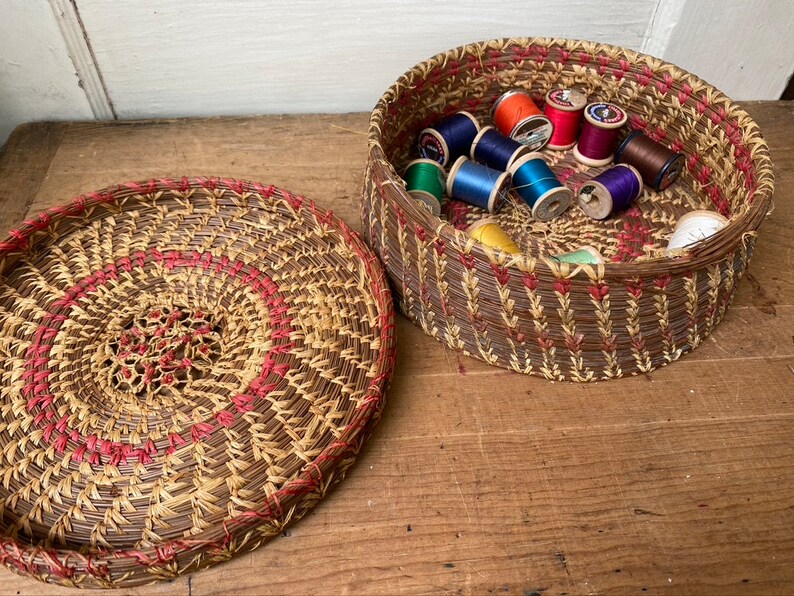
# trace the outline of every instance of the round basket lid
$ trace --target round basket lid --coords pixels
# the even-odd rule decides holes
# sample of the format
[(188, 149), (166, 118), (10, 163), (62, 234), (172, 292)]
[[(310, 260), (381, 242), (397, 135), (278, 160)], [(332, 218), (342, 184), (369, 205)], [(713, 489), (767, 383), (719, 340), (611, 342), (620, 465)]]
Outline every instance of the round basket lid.
[(345, 473), (380, 413), (394, 358), (393, 310), (390, 293), (380, 264), (355, 232), (308, 200), (271, 186), (231, 179), (185, 179), (126, 184), (83, 196), (25, 223), (0, 243), (0, 496), (3, 562), (12, 570), (47, 581), (89, 587), (127, 586), (175, 577), (254, 548), (308, 511)]

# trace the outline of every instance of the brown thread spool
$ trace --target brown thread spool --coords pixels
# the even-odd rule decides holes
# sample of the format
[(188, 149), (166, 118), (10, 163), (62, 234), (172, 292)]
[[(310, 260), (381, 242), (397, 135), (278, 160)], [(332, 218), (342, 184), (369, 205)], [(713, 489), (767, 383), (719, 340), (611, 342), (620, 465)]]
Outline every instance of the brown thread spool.
[(645, 184), (657, 191), (662, 191), (671, 185), (683, 170), (684, 164), (684, 155), (676, 152), (649, 138), (638, 130), (629, 134), (620, 144), (615, 152), (615, 162), (634, 166), (640, 173)]

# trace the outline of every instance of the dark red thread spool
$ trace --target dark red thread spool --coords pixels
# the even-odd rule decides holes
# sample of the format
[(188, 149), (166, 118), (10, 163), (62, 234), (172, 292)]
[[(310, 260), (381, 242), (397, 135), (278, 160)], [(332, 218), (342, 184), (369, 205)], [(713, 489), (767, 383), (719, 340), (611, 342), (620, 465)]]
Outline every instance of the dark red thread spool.
[(573, 150), (573, 154), (577, 161), (589, 166), (598, 167), (607, 165), (612, 162), (613, 155), (620, 128), (627, 122), (627, 115), (625, 111), (615, 104), (602, 102), (588, 104), (584, 112), (584, 122), (579, 139)]
[(588, 99), (585, 94), (575, 89), (559, 88), (551, 90), (546, 94), (544, 112), (553, 123), (553, 132), (547, 145), (547, 149), (558, 150), (566, 150), (572, 148), (576, 143), (583, 114)]
[(502, 94), (495, 102), (491, 111), (492, 118), (497, 129), (503, 134), (527, 146), (532, 151), (539, 150), (546, 146), (553, 133), (553, 125), (550, 119), (544, 115), (526, 91), (515, 89)]

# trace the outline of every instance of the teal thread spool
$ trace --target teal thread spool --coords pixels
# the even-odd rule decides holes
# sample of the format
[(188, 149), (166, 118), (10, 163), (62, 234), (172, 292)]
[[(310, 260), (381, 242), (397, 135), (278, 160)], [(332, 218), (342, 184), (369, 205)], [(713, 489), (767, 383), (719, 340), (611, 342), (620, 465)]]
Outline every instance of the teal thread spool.
[(446, 174), (439, 163), (430, 159), (423, 158), (411, 161), (406, 168), (404, 176), (407, 191), (412, 197), (423, 205), (435, 216), (440, 216), (440, 204), (443, 198), (446, 181)]
[(575, 251), (554, 255), (550, 258), (557, 261), (572, 264), (591, 264), (589, 265), (603, 264), (604, 260), (599, 251), (591, 246), (587, 245), (581, 247)]
[(540, 153), (534, 152), (518, 158), (512, 165), (510, 169), (513, 181), (513, 188), (532, 210), (532, 217), (539, 221), (548, 221), (557, 217), (569, 208), (573, 199), (573, 192), (561, 184)]

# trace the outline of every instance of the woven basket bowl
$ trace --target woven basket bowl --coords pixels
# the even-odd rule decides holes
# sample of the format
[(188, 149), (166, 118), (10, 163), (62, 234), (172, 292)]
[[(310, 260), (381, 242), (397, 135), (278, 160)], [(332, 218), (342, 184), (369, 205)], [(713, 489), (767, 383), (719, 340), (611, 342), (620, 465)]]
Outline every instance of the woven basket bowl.
[[(589, 381), (645, 372), (673, 361), (699, 345), (724, 315), (750, 257), (759, 226), (771, 208), (773, 175), (767, 147), (755, 122), (720, 91), (670, 63), (618, 47), (583, 41), (534, 38), (494, 40), (467, 45), (438, 55), (410, 69), (386, 91), (371, 114), (362, 217), (364, 235), (384, 263), (404, 313), (430, 335), (454, 349), (511, 370), (559, 380)], [(647, 190), (629, 211), (603, 221), (590, 220), (576, 205), (551, 223), (532, 222), (529, 208), (514, 196), (495, 218), (519, 244), (525, 254), (513, 255), (477, 243), (461, 230), (484, 213), (457, 201), (448, 202), (439, 219), (421, 207), (406, 192), (400, 174), (415, 155), (418, 132), (443, 116), (465, 108), (486, 124), (495, 99), (509, 88), (525, 88), (540, 103), (548, 89), (569, 85), (587, 92), (591, 101), (607, 100), (623, 106), (630, 114), (627, 129), (643, 129), (650, 137), (686, 154), (686, 169), (677, 181), (662, 194)], [(679, 217), (695, 209), (717, 211), (730, 219), (729, 225), (692, 249), (670, 256), (663, 251)], [(569, 153), (545, 151), (557, 176), (573, 190), (603, 169), (580, 166)], [(558, 264), (547, 256), (577, 249), (587, 243), (603, 253), (607, 264), (598, 266)]]
[(345, 224), (305, 199), (268, 185), (228, 179), (185, 178), (125, 184), (86, 195), (29, 220), (0, 243), (0, 560), (12, 571), (51, 583), (90, 588), (131, 586), (175, 577), (223, 561), (258, 546), (309, 511), (344, 475), (380, 414), (394, 358), (393, 309), (386, 278), (374, 254)]

